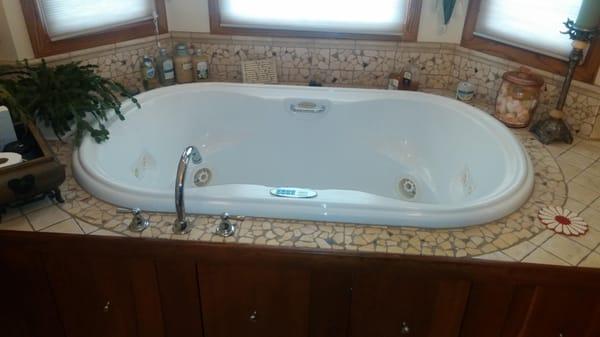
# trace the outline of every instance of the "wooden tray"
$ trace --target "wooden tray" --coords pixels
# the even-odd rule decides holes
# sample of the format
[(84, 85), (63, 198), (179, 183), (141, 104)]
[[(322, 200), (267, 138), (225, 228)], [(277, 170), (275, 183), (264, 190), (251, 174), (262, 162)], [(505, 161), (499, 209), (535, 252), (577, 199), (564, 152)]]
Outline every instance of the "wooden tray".
[(25, 202), (43, 194), (48, 194), (59, 202), (64, 202), (59, 189), (59, 185), (63, 183), (65, 179), (65, 167), (58, 160), (46, 141), (41, 135), (36, 127), (29, 123), (27, 127), (42, 153), (40, 157), (17, 164), (5, 167), (0, 169), (0, 209), (4, 206)]

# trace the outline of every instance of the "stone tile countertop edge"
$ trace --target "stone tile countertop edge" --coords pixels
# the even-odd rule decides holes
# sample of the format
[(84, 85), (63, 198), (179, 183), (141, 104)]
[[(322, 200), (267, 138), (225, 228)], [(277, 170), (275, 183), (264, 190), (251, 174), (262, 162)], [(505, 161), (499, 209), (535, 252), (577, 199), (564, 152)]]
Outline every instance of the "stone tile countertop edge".
[[(246, 217), (233, 237), (225, 238), (212, 234), (220, 218), (212, 216), (191, 216), (194, 226), (190, 234), (182, 235), (171, 234), (170, 224), (174, 219), (174, 214), (148, 213), (152, 226), (140, 234), (126, 230), (131, 215), (116, 214), (116, 207), (91, 196), (80, 187), (71, 175), (71, 145), (56, 143), (52, 144), (60, 159), (67, 167), (67, 181), (60, 187), (67, 201), (63, 204), (56, 204), (46, 199), (17, 208), (9, 208), (0, 223), (0, 230), (30, 231), (169, 239), (292, 247), (389, 253), (400, 254), (475, 258), (489, 260), (600, 268), (600, 142), (577, 139), (573, 144), (557, 144), (543, 146), (525, 130), (513, 130), (527, 149), (536, 167), (536, 192), (521, 210), (494, 223), (457, 229), (439, 230), (385, 226), (377, 226)], [(535, 215), (538, 209), (545, 206), (564, 206), (580, 214), (590, 225), (589, 232), (580, 237), (566, 237), (544, 228)], [(484, 102), (475, 101), (471, 103), (484, 111), (491, 111), (491, 107)], [(447, 91), (434, 91), (438, 95), (453, 96)]]

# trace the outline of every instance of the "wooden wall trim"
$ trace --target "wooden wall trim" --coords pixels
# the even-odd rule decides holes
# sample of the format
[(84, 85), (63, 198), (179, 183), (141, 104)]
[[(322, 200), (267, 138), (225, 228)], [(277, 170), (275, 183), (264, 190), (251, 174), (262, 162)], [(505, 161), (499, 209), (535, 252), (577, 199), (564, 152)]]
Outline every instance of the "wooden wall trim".
[(329, 32), (290, 30), (264, 29), (252, 28), (242, 28), (222, 27), (219, 6), (219, 0), (209, 0), (210, 33), (214, 34), (235, 35), (266, 36), (273, 37), (308, 38), (339, 39), (374, 40), (415, 42), (417, 39), (422, 4), (422, 0), (410, 0), (408, 7), (409, 8), (405, 34), (401, 36), (380, 35), (372, 34), (341, 33)]
[[(38, 5), (36, 0), (20, 0), (22, 9), (35, 57), (39, 58), (73, 51), (83, 49), (120, 42), (153, 35), (155, 31), (153, 20), (148, 20), (112, 28), (104, 31), (57, 41), (51, 41), (48, 35), (39, 11)], [(155, 0), (155, 4), (158, 16), (159, 33), (164, 33), (168, 32), (166, 9), (164, 0)]]
[[(466, 19), (461, 42), (461, 46), (487, 54), (499, 57), (557, 74), (565, 76), (567, 69), (567, 62), (551, 57), (481, 37), (475, 36), (474, 33), (480, 9), (481, 0), (471, 0), (469, 2)], [(581, 81), (588, 83), (594, 83), (595, 77), (600, 65), (600, 40), (596, 39), (590, 46), (585, 62), (576, 68), (575, 79)]]

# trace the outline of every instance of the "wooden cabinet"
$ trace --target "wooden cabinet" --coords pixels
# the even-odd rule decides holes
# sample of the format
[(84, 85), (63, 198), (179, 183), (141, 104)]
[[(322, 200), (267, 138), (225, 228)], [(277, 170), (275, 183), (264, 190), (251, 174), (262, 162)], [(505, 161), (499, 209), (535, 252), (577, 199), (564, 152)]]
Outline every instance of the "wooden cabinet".
[(286, 258), (268, 263), (224, 261), (220, 264), (202, 262), (198, 263), (198, 285), (201, 295), (205, 337), (235, 337), (239, 336), (274, 337), (337, 337), (347, 336), (351, 294), (351, 276), (349, 272), (330, 270), (326, 268), (315, 268), (299, 264), (286, 262)]
[[(583, 287), (575, 288), (560, 286), (538, 286), (536, 287), (529, 287), (527, 291), (516, 292), (512, 313), (509, 317), (508, 322), (518, 322), (517, 327), (506, 331), (504, 337), (600, 337), (600, 293), (597, 288)], [(515, 313), (520, 315), (516, 317)]]
[(153, 264), (141, 259), (129, 260), (125, 257), (67, 254), (51, 254), (44, 257), (48, 279), (56, 300), (56, 305), (64, 327), (66, 337), (120, 337), (139, 336), (158, 337), (162, 336), (161, 316)]
[(5, 337), (64, 337), (64, 333), (51, 289), (47, 281), (45, 270), (39, 255), (21, 244), (16, 246), (3, 240), (0, 244), (0, 336)]
[(0, 232), (0, 337), (236, 337), (240, 336), (343, 337), (600, 337), (600, 270), (416, 257), (292, 250), (226, 244), (222, 245), (176, 241), (86, 237), (51, 234)]
[(198, 265), (199, 284), (206, 337), (240, 337), (244, 336), (269, 337), (278, 337), (282, 335), (293, 337), (307, 337), (309, 323), (309, 279), (310, 275), (307, 270), (291, 268), (272, 268), (255, 265), (244, 266), (238, 265), (221, 266), (213, 265)]
[(165, 256), (156, 258), (156, 265), (163, 316), (166, 337), (203, 337), (203, 325), (199, 291), (196, 270), (196, 263), (195, 259), (185, 256), (181, 257)]
[(426, 274), (421, 274), (417, 271), (408, 270), (403, 272), (383, 272), (371, 271), (364, 273), (357, 273), (354, 280), (352, 290), (352, 299), (350, 336), (355, 337), (365, 336), (380, 337), (404, 336), (409, 337), (454, 337), (458, 336), (460, 326), (469, 290), (469, 281), (442, 279)]

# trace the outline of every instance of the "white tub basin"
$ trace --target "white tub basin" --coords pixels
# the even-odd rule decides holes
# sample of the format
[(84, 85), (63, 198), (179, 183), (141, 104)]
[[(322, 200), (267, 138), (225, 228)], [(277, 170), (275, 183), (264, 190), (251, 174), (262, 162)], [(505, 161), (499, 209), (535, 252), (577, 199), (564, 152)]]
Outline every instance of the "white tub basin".
[[(74, 153), (74, 173), (79, 183), (93, 195), (117, 205), (153, 211), (174, 211), (175, 172), (179, 157), (186, 146), (195, 145), (202, 153), (203, 163), (189, 166), (185, 194), (186, 207), (189, 213), (216, 214), (227, 212), (237, 215), (437, 228), (463, 226), (484, 223), (500, 218), (519, 208), (528, 199), (533, 187), (533, 170), (529, 159), (521, 144), (508, 129), (484, 112), (454, 100), (424, 93), (357, 89), (203, 83), (163, 88), (138, 95), (142, 109), (129, 104), (124, 107), (126, 121), (109, 121), (110, 140), (98, 145), (88, 136)], [(296, 187), (317, 193), (314, 198), (288, 198), (275, 196), (270, 192), (277, 187)], [(193, 177), (199, 169), (209, 169), (212, 177), (206, 186), (196, 186)], [(290, 108), (310, 109), (313, 102), (318, 112), (295, 112)]]

